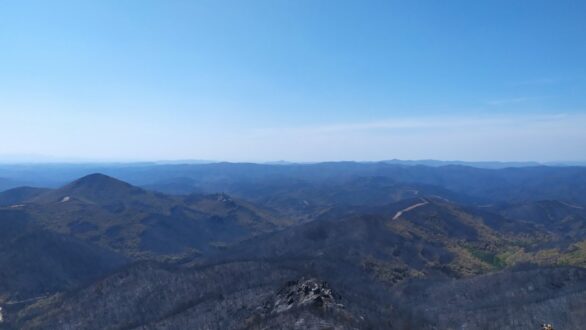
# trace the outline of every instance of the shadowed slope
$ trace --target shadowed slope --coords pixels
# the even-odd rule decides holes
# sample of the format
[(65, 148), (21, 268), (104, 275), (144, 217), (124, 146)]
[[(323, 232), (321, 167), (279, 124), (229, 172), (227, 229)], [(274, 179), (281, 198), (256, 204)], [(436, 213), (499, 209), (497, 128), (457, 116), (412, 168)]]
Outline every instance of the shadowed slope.
[(45, 188), (27, 187), (18, 187), (1, 192), (0, 193), (0, 207), (5, 206), (19, 205), (32, 199), (40, 195), (49, 191), (50, 189)]

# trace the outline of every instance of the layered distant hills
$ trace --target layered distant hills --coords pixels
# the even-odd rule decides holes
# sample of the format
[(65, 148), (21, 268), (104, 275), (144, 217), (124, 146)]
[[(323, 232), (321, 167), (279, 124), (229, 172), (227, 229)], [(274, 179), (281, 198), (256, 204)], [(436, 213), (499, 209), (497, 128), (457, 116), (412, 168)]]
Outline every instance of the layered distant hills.
[[(561, 329), (578, 329), (586, 320), (583, 309), (586, 293), (586, 169), (579, 167), (525, 167), (501, 169), (482, 169), (460, 166), (432, 167), (374, 163), (328, 163), (307, 165), (208, 164), (104, 168), (106, 174), (89, 174), (55, 188), (16, 187), (0, 193), (0, 301), (4, 320), (0, 327), (24, 329), (117, 328), (179, 329), (206, 328), (216, 329), (265, 328), (315, 329), (330, 328), (348, 329), (463, 328), (538, 328), (540, 322), (552, 323)], [(20, 181), (28, 184), (48, 179), (47, 173), (67, 173), (66, 169), (53, 168)], [(133, 185), (109, 175), (114, 173), (142, 186)]]

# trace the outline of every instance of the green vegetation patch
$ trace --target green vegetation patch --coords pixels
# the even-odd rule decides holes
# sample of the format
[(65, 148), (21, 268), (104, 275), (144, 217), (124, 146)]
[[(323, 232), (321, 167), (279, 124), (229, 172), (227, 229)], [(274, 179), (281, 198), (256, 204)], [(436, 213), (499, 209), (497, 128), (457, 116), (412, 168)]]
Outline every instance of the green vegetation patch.
[(497, 269), (501, 269), (506, 268), (507, 264), (504, 259), (502, 259), (499, 255), (489, 252), (474, 248), (468, 247), (466, 248), (471, 255), (485, 263)]

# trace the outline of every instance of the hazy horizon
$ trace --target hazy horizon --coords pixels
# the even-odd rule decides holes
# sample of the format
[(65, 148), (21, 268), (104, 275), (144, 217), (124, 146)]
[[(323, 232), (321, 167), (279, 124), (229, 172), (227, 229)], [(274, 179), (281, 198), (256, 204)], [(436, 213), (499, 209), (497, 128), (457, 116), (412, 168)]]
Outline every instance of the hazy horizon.
[(334, 162), (346, 162), (369, 163), (383, 162), (412, 163), (434, 162), (441, 163), (454, 163), (473, 164), (477, 163), (524, 164), (555, 165), (575, 165), (582, 166), (586, 165), (586, 160), (574, 159), (576, 160), (559, 160), (547, 161), (525, 160), (495, 160), (485, 159), (477, 160), (455, 159), (402, 159), (390, 157), (383, 159), (362, 160), (358, 159), (346, 159), (306, 160), (302, 161), (282, 159), (252, 160), (241, 160), (235, 159), (231, 160), (215, 159), (102, 159), (80, 158), (64, 158), (41, 155), (0, 155), (0, 165), (17, 165), (21, 164), (42, 165), (97, 165), (101, 164), (106, 165), (113, 164), (128, 165), (144, 163), (147, 164), (202, 164), (225, 163), (280, 164), (312, 164)]

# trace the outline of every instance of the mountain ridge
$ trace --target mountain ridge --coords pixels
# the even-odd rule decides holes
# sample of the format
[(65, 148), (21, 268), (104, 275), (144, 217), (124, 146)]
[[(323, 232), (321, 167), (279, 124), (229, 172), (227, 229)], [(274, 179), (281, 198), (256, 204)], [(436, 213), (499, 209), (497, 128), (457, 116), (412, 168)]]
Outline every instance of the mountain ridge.
[[(211, 172), (195, 179), (192, 173), (174, 182), (197, 190), (187, 194), (177, 195), (149, 191), (104, 174), (87, 175), (53, 190), (39, 192), (34, 189), (22, 194), (19, 207), (0, 207), (4, 235), (17, 238), (0, 245), (0, 260), (20, 273), (21, 283), (5, 280), (0, 290), (0, 298), (24, 301), (6, 308), (6, 323), (17, 328), (65, 328), (74, 325), (90, 328), (124, 327), (229, 329), (275, 327), (294, 329), (299, 321), (307, 328), (326, 326), (342, 328), (406, 328), (463, 327), (465, 314), (472, 324), (489, 324), (496, 316), (479, 296), (508, 300), (524, 326), (530, 326), (539, 312), (563, 327), (586, 321), (572, 305), (582, 301), (583, 276), (568, 265), (586, 267), (586, 240), (583, 233), (584, 213), (580, 198), (556, 198), (570, 191), (569, 196), (578, 196), (581, 177), (565, 180), (580, 172), (573, 168), (565, 169), (560, 184), (538, 194), (532, 192), (554, 181), (558, 170), (532, 168), (481, 170), (453, 166), (436, 169), (421, 166), (401, 167), (376, 164), (364, 172), (364, 163), (296, 166), (280, 165), (263, 174), (263, 165), (239, 178), (241, 168), (230, 164), (206, 165)], [(42, 258), (46, 262), (38, 265), (53, 286), (34, 276), (12, 246), (26, 249), (25, 259)], [(70, 265), (81, 258), (93, 264), (92, 278)], [(440, 297), (484, 314), (481, 318), (468, 310), (444, 308)], [(508, 281), (532, 283), (534, 289), (507, 287)], [(567, 310), (552, 308), (551, 314), (541, 312), (550, 302), (566, 306)], [(326, 308), (315, 308), (300, 302), (324, 300)], [(317, 288), (333, 296), (305, 293), (305, 287)], [(506, 298), (507, 291), (520, 295), (520, 299)], [(541, 182), (532, 181), (541, 174), (548, 177)], [(18, 277), (0, 269), (7, 279)], [(469, 286), (483, 282), (475, 292)], [(311, 286), (300, 279), (314, 279)], [(120, 264), (108, 263), (112, 260), (123, 260)]]

